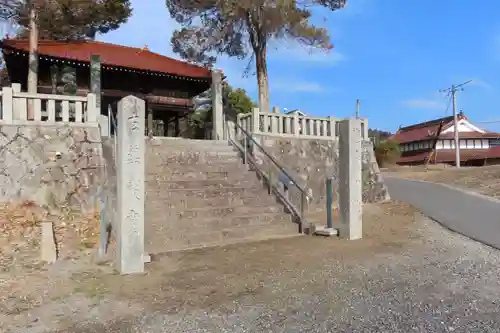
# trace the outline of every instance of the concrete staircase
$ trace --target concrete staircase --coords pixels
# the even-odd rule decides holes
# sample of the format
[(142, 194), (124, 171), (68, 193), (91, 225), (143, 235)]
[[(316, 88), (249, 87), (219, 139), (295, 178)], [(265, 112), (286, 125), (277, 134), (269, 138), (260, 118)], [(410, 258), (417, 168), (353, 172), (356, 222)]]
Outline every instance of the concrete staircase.
[(298, 235), (298, 225), (292, 222), (292, 218), (268, 191), (258, 178), (255, 172), (249, 170), (235, 150), (224, 141), (191, 140), (168, 138), (156, 138), (147, 141), (146, 162), (146, 196), (145, 241), (146, 251), (152, 254), (184, 249), (228, 244), (240, 242)]

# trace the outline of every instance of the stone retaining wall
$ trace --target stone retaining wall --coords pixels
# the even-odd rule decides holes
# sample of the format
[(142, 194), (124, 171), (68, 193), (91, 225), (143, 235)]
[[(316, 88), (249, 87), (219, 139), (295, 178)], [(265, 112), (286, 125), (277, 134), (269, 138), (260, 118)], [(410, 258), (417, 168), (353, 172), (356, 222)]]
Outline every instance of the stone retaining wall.
[(49, 124), (8, 125), (0, 123), (0, 202), (21, 201), (29, 200), (41, 205), (56, 207), (71, 206), (79, 209), (84, 212), (91, 212), (98, 209), (97, 199), (105, 176), (101, 137), (98, 125), (82, 125), (57, 123)]
[[(255, 136), (261, 144), (292, 176), (296, 180), (312, 194), (312, 199), (309, 203), (311, 209), (324, 209), (326, 200), (326, 177), (334, 177), (334, 203), (338, 197), (338, 184), (339, 152), (338, 141), (328, 139), (324, 140), (259, 135)], [(362, 160), (363, 170), (363, 203), (383, 201), (389, 198), (387, 189), (383, 182), (374, 154), (371, 142), (365, 141), (363, 145)], [(264, 163), (266, 158), (261, 158)]]

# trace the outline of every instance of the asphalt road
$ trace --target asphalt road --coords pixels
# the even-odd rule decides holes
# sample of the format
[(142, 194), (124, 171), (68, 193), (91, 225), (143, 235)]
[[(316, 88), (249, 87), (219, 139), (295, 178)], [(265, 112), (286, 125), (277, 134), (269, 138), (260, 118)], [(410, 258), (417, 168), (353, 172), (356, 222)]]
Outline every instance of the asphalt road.
[(459, 233), (490, 246), (500, 249), (500, 201), (494, 199), (457, 189), (450, 186), (429, 182), (384, 176), (384, 178), (392, 199), (407, 203), (413, 206), (429, 217), (435, 220), (451, 230)]

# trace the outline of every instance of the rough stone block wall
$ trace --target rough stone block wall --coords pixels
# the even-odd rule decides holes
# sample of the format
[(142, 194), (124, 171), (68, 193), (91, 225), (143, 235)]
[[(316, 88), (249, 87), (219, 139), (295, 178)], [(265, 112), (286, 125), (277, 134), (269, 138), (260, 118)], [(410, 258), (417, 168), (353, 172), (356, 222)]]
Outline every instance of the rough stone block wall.
[[(337, 181), (334, 181), (334, 202), (336, 202), (338, 190), (338, 181), (339, 154), (338, 141), (330, 140), (287, 138), (271, 136), (264, 136), (260, 135), (256, 137), (264, 148), (281, 164), (299, 184), (308, 189), (312, 195), (312, 199), (309, 203), (309, 210), (320, 210), (324, 209), (326, 201), (326, 181), (327, 177), (334, 177)], [(389, 198), (387, 189), (384, 184), (374, 155), (372, 143), (367, 141), (363, 145), (363, 203), (383, 201)], [(265, 158), (259, 158), (264, 162), (268, 159)], [(278, 174), (274, 177), (280, 177)]]
[(98, 127), (86, 125), (79, 127), (61, 124), (47, 125), (14, 125), (0, 124), (0, 202), (29, 200), (41, 205), (56, 207), (67, 206), (77, 208), (84, 212), (91, 212), (98, 209), (98, 197), (105, 174), (100, 131)]
[[(104, 162), (104, 172), (105, 176), (102, 182), (102, 190), (100, 198), (102, 206), (101, 211), (101, 219), (108, 225), (113, 226), (113, 222), (116, 221), (117, 213), (116, 209), (117, 205), (117, 174), (115, 158), (116, 157), (114, 137), (108, 137), (103, 140), (102, 147), (102, 154)], [(114, 228), (111, 229), (114, 233)]]

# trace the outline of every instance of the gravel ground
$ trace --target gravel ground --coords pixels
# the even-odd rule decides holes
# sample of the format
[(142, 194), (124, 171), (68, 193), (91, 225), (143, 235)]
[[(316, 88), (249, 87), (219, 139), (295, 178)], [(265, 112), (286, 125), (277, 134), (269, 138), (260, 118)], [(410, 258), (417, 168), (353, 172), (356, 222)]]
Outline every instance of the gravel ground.
[[(57, 302), (55, 300), (11, 319), (12, 329), (5, 332), (42, 333), (59, 332), (346, 332), (499, 332), (500, 298), (500, 252), (443, 229), (437, 224), (421, 216), (409, 207), (398, 204), (389, 203), (370, 207), (365, 215), (365, 239), (353, 242), (307, 237), (179, 253), (156, 259), (148, 268), (149, 274), (139, 277), (119, 277), (115, 275), (92, 273), (75, 273), (72, 278), (75, 285), (74, 291)], [(30, 327), (20, 328), (18, 324), (27, 319), (31, 321)]]

